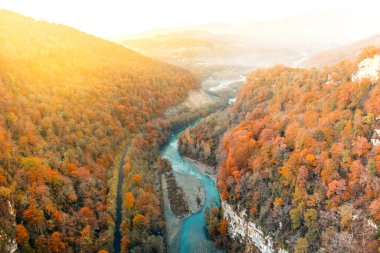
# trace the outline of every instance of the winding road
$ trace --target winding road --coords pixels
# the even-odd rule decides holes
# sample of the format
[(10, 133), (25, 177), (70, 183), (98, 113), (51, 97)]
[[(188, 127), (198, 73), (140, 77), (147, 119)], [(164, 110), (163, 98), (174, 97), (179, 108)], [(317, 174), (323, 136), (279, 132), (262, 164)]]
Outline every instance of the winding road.
[(130, 144), (131, 143), (128, 143), (125, 148), (124, 150), (121, 158), (118, 172), (119, 174), (117, 185), (117, 189), (116, 208), (116, 213), (115, 232), (114, 237), (113, 248), (115, 253), (119, 253), (121, 250), (120, 245), (122, 236), (120, 230), (120, 225), (122, 221), (122, 188), (124, 176), (123, 170), (125, 162), (125, 157), (129, 148)]

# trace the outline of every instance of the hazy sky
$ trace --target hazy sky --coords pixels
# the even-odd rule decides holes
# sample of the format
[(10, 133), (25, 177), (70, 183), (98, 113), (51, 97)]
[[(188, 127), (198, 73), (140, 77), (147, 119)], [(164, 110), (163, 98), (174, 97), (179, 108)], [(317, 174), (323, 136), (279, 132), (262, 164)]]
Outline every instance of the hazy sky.
[(338, 9), (344, 12), (352, 10), (362, 12), (364, 16), (369, 11), (376, 11), (379, 16), (380, 0), (359, 0), (355, 1), (343, 0), (185, 0), (108, 0), (104, 1), (94, 0), (0, 0), (0, 8), (14, 11), (35, 18), (68, 25), (92, 34), (103, 37), (110, 37), (129, 34), (134, 34), (157, 28), (173, 28), (213, 22), (238, 22), (277, 19), (307, 13), (334, 10)]

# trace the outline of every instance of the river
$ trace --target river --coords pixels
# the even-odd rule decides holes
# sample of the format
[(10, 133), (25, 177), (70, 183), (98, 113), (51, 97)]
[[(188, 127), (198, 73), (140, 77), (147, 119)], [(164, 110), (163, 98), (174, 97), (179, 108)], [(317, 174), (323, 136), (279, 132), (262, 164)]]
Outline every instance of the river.
[[(185, 130), (181, 130), (174, 133), (170, 138), (163, 146), (161, 150), (161, 156), (171, 161), (173, 172), (185, 174), (189, 177), (196, 177), (203, 185), (205, 192), (205, 200), (204, 204), (198, 213), (193, 214), (181, 221), (179, 225), (180, 227), (178, 236), (176, 237), (178, 241), (172, 245), (168, 245), (168, 252), (193, 253), (204, 253), (223, 252), (215, 247), (214, 243), (208, 238), (204, 216), (206, 208), (220, 205), (220, 199), (218, 190), (213, 179), (206, 175), (198, 171), (196, 167), (181, 155), (178, 148), (178, 135)], [(165, 218), (169, 228), (172, 221), (177, 219), (171, 211), (165, 210)]]

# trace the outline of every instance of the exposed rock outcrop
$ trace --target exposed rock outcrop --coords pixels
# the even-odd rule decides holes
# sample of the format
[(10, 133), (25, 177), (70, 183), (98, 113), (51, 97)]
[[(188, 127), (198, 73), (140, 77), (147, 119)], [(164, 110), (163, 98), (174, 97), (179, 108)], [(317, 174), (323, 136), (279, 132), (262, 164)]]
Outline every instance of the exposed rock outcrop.
[(376, 129), (375, 131), (375, 135), (372, 137), (371, 141), (374, 146), (379, 146), (380, 144), (380, 129)]
[(231, 205), (224, 201), (222, 201), (222, 206), (224, 213), (224, 218), (228, 220), (228, 232), (231, 237), (239, 242), (244, 243), (248, 252), (253, 252), (255, 247), (263, 253), (271, 253), (275, 252), (282, 253), (287, 253), (287, 251), (283, 249), (275, 249), (271, 236), (265, 235), (258, 225), (251, 221), (247, 221), (246, 213), (244, 211), (240, 213), (236, 213), (233, 209)]
[(379, 123), (376, 124), (374, 128), (374, 133), (371, 139), (372, 144), (375, 146), (379, 146), (380, 144), (380, 120)]
[[(15, 222), (15, 212), (12, 206), (10, 201), (8, 200), (1, 199), (0, 201), (0, 205), (3, 204), (3, 208), (0, 207), (0, 215), (1, 219), (0, 224), (0, 252), (8, 253), (12, 253), (16, 251), (17, 249), (17, 242), (16, 244), (14, 229), (16, 225)], [(10, 228), (13, 227), (12, 231), (8, 228)]]
[(358, 71), (355, 75), (351, 76), (353, 81), (358, 81), (363, 79), (366, 78), (370, 79), (373, 84), (379, 80), (380, 64), (380, 55), (376, 55), (372, 58), (366, 58), (359, 63), (358, 67)]

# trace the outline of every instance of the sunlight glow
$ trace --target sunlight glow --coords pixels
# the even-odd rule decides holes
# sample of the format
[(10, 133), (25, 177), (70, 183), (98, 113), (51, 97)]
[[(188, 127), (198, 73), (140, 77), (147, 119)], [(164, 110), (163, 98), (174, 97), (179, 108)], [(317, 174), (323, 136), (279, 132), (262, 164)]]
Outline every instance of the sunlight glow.
[(161, 28), (172, 28), (196, 25), (196, 24), (220, 22), (241, 22), (276, 19), (313, 12), (337, 10), (341, 13), (352, 11), (361, 12), (363, 16), (372, 10), (379, 10), (380, 5), (378, 1), (365, 0), (361, 1), (327, 0), (316, 1), (294, 0), (237, 0), (233, 1), (217, 0), (195, 0), (191, 1), (175, 0), (110, 0), (106, 1), (94, 0), (68, 0), (64, 1), (50, 0), (0, 0), (0, 8), (11, 10), (35, 18), (71, 26), (91, 34), (108, 38), (113, 36), (134, 34), (149, 30)]

